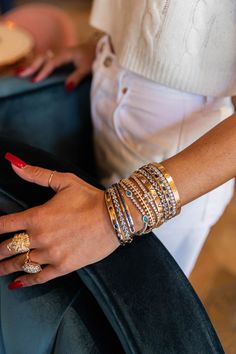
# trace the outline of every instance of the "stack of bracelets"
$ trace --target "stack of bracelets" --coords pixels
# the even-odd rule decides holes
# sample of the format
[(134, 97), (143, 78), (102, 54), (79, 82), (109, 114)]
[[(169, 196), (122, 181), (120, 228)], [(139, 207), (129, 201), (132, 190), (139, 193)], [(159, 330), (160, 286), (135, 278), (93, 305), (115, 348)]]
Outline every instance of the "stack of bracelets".
[[(134, 236), (148, 233), (161, 225), (166, 221), (174, 217), (181, 212), (181, 204), (179, 195), (174, 182), (172, 178), (162, 164), (156, 163), (152, 163), (142, 167), (133, 173), (129, 178), (121, 180), (119, 183), (114, 184), (105, 191), (105, 200), (110, 219), (118, 239), (121, 245), (125, 245), (132, 242)], [(129, 198), (138, 211), (142, 219), (143, 225), (142, 229), (137, 231), (135, 229), (134, 223), (127, 204), (125, 201), (125, 197)]]

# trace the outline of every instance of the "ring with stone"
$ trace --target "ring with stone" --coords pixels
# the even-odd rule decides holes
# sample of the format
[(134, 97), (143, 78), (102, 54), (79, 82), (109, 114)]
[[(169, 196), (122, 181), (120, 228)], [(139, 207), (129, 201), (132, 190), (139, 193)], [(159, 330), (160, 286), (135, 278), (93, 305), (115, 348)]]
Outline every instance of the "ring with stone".
[(31, 261), (30, 256), (30, 252), (29, 250), (26, 254), (26, 256), (24, 264), (23, 263), (22, 269), (24, 272), (32, 274), (41, 272), (42, 270), (42, 269), (41, 265), (35, 262)]
[(18, 254), (28, 252), (30, 249), (30, 242), (29, 235), (25, 232), (19, 232), (21, 233), (16, 233), (11, 240), (7, 245), (7, 249), (10, 250), (8, 251), (14, 254)]
[(48, 59), (52, 59), (55, 55), (53, 51), (49, 49), (49, 50), (46, 51), (46, 55)]

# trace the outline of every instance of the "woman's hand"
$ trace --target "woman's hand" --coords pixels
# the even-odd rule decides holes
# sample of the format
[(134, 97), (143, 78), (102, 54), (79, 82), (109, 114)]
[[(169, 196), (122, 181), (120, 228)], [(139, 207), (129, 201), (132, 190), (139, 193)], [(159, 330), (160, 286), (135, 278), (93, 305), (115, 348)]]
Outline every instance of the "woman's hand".
[[(10, 288), (15, 288), (29, 286), (46, 282), (52, 279), (74, 271), (80, 268), (103, 259), (113, 252), (119, 245), (109, 219), (104, 200), (104, 192), (88, 184), (73, 174), (55, 172), (50, 185), (56, 193), (54, 197), (43, 205), (21, 212), (1, 217), (0, 220), (0, 233), (16, 232), (19, 230), (25, 230), (28, 234), (30, 238), (30, 257), (32, 261), (44, 266), (42, 271), (36, 274), (29, 274), (20, 276), (11, 284)], [(15, 272), (21, 271), (26, 258), (25, 254), (16, 255), (12, 259), (12, 253), (8, 250), (7, 246), (11, 240), (7, 240), (0, 244), (0, 277)], [(41, 168), (33, 166), (21, 164), (24, 167), (19, 168), (12, 164), (14, 170), (22, 179), (47, 187), (51, 171)]]
[(76, 47), (70, 48), (66, 48), (59, 52), (55, 54), (50, 51), (44, 54), (38, 55), (29, 66), (25, 67), (21, 67), (17, 69), (17, 75), (23, 78), (29, 77), (33, 77), (32, 82), (38, 82), (44, 79), (50, 75), (55, 69), (61, 66), (66, 64), (73, 63), (76, 69), (67, 77), (65, 84), (66, 88), (70, 91), (85, 77), (91, 72), (92, 64), (95, 58), (96, 45), (95, 41), (91, 40), (87, 42)]

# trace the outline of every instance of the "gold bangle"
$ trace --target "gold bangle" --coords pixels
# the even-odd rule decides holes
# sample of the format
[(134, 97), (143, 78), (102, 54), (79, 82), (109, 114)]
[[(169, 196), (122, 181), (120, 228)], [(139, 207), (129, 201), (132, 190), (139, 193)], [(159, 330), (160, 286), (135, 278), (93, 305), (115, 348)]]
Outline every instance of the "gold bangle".
[(124, 236), (122, 233), (116, 214), (113, 204), (113, 203), (109, 190), (108, 190), (104, 192), (105, 200), (105, 201), (109, 217), (114, 230), (119, 241), (121, 245), (124, 245), (125, 243)]
[[(105, 200), (109, 216), (117, 237), (121, 245), (124, 245), (133, 241), (133, 234), (138, 235), (147, 233), (160, 226), (166, 221), (180, 213), (181, 209), (181, 203), (178, 191), (172, 177), (167, 171), (163, 165), (159, 163), (152, 163), (142, 167), (133, 173), (129, 178), (121, 180), (120, 182), (111, 186), (105, 193)], [(143, 226), (142, 230), (135, 232), (132, 216), (126, 203), (124, 198), (125, 194), (130, 199), (139, 212), (142, 217), (143, 222)]]
[(145, 187), (143, 182), (142, 182), (140, 177), (136, 173), (132, 173), (132, 178), (136, 183), (138, 187), (143, 194), (143, 198), (148, 202), (149, 207), (152, 211), (155, 216), (155, 224), (157, 225), (159, 221), (159, 217), (157, 207), (156, 209), (156, 204), (154, 203), (154, 199), (150, 189), (146, 189), (146, 185)]
[[(165, 197), (165, 194), (161, 184), (159, 182), (159, 178), (154, 170), (154, 167), (153, 167), (146, 165), (139, 169), (139, 173), (146, 177), (148, 179), (155, 189), (160, 199), (160, 202), (162, 206), (164, 221), (169, 219), (170, 211), (170, 207)], [(159, 170), (158, 173), (160, 173)], [(155, 177), (156, 174), (156, 179)]]
[(138, 234), (145, 233), (149, 233), (155, 226), (155, 215), (150, 208), (148, 204), (143, 198), (136, 184), (132, 180), (132, 174), (129, 179), (122, 180), (122, 184), (123, 183), (130, 189), (138, 203), (141, 207), (143, 211), (142, 218), (144, 224), (143, 229), (138, 232)]
[[(156, 227), (158, 227), (162, 224), (164, 223), (164, 211), (160, 199), (156, 190), (149, 180), (148, 181), (147, 177), (139, 173), (139, 171), (137, 171), (132, 175), (136, 176), (137, 180), (139, 180), (139, 183), (143, 184), (143, 188), (144, 196), (149, 202), (152, 206), (156, 215)], [(140, 184), (140, 188), (142, 188), (141, 186)]]
[(122, 208), (123, 213), (125, 217), (127, 224), (129, 228), (130, 232), (131, 235), (135, 234), (135, 228), (132, 216), (131, 215), (129, 208), (127, 204), (126, 202), (125, 204), (125, 198), (124, 200), (125, 194), (121, 186), (118, 183), (114, 185), (114, 186), (117, 192), (117, 196), (119, 200), (120, 204)]
[(139, 212), (142, 219), (143, 224), (143, 228), (139, 231), (134, 234), (139, 235), (140, 235), (147, 232), (149, 218), (146, 214), (142, 206), (138, 200), (137, 201), (136, 197), (133, 192), (124, 182), (124, 180), (121, 180), (119, 184), (120, 184), (121, 188), (124, 190), (126, 197), (130, 199), (137, 210)]
[(132, 242), (133, 238), (132, 237), (132, 233), (130, 232), (128, 224), (122, 209), (120, 198), (118, 196), (117, 190), (115, 186), (113, 184), (109, 189), (112, 200), (117, 218), (119, 222), (121, 231), (123, 236), (122, 239), (124, 243), (128, 243)]
[(181, 202), (179, 194), (177, 188), (173, 179), (166, 169), (162, 164), (154, 162), (153, 165), (162, 173), (164, 177), (167, 181), (171, 189), (175, 199), (176, 207), (176, 215), (178, 215), (180, 213), (181, 209)]

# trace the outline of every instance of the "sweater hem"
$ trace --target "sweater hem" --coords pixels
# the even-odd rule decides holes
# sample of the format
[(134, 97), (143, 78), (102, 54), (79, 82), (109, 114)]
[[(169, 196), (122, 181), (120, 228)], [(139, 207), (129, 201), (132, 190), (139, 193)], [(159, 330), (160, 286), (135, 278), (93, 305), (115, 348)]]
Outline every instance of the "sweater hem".
[[(219, 97), (231, 96), (236, 95), (236, 83), (229, 84), (232, 80), (232, 71), (228, 73), (226, 72), (212, 72), (209, 67), (205, 68), (199, 65), (183, 65), (185, 64), (175, 65), (166, 61), (161, 61), (153, 60), (142, 52), (142, 50), (137, 49), (133, 50), (133, 55), (131, 48), (125, 51), (129, 55), (118, 55), (118, 61), (120, 66), (150, 80), (171, 88), (182, 91), (194, 94), (206, 96)], [(136, 59), (140, 57), (143, 58), (142, 63)]]

